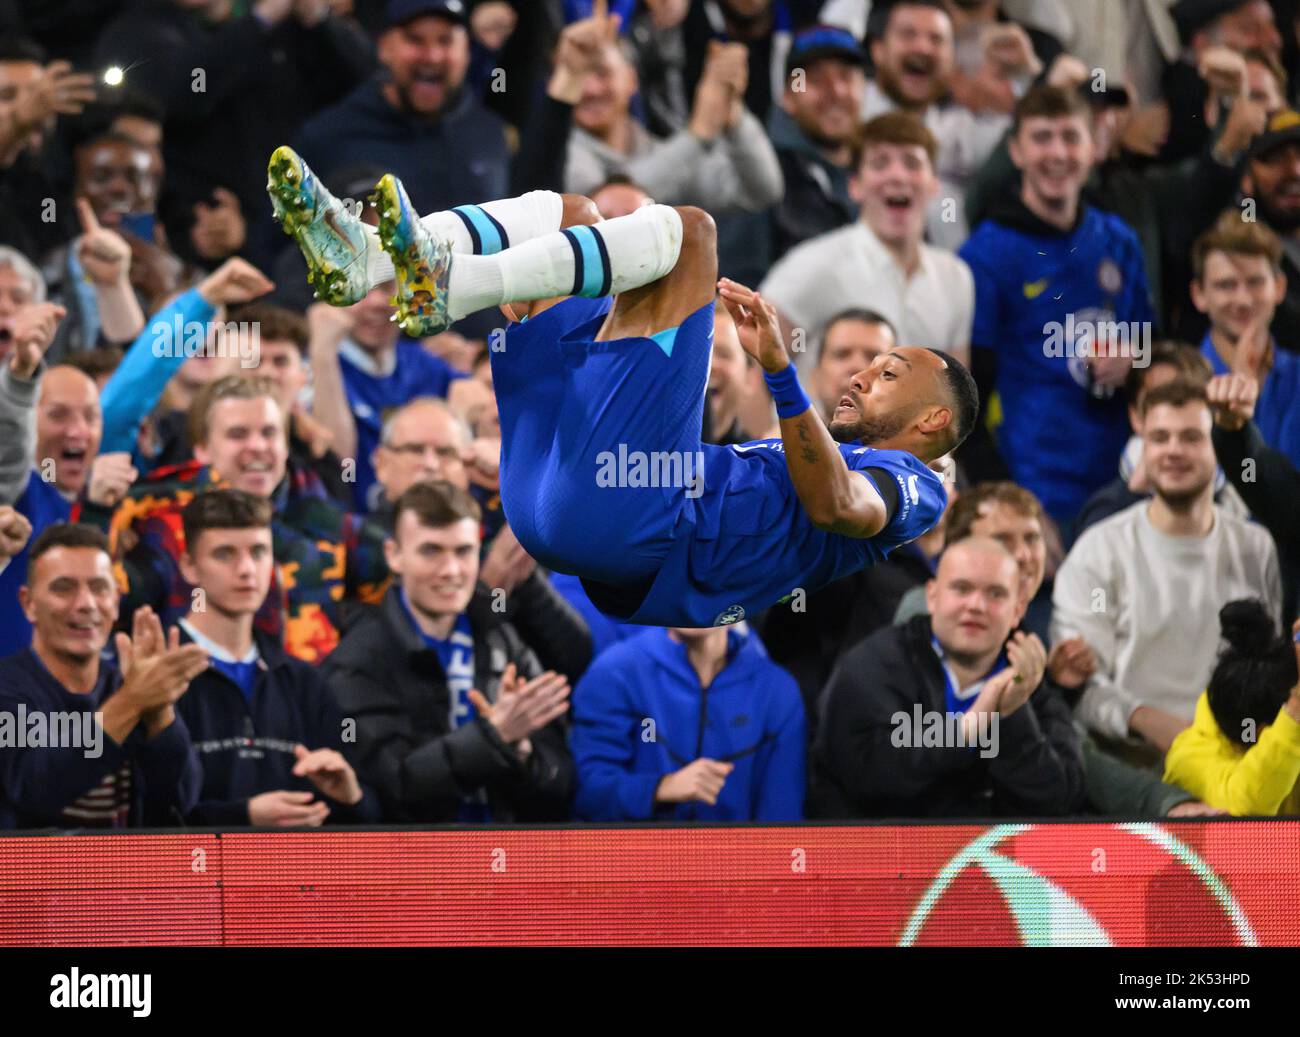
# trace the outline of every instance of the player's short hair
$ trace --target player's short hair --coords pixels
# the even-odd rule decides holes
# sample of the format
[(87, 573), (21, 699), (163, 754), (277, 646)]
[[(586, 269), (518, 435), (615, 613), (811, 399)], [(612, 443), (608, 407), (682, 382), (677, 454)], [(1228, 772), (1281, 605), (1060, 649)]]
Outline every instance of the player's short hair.
[(109, 112), (109, 123), (120, 117), (133, 117), (161, 124), (165, 122), (165, 110), (162, 104), (152, 95), (140, 89), (129, 87), (124, 88)]
[[(271, 399), (279, 409), (278, 389), (275, 383), (266, 377), (231, 374), (217, 379), (204, 386), (196, 395), (188, 413), (186, 425), (190, 443), (196, 445), (206, 443), (210, 427), (210, 416), (215, 405), (223, 400), (232, 399), (250, 400), (265, 397)], [(282, 415), (287, 437), (289, 417), (287, 413)]]
[(1196, 239), (1192, 251), (1192, 265), (1194, 278), (1198, 284), (1204, 284), (1205, 268), (1210, 254), (1217, 251), (1232, 255), (1265, 257), (1275, 271), (1281, 268), (1283, 249), (1278, 235), (1263, 223), (1243, 220), (1238, 209), (1229, 209), (1222, 212), (1213, 225)]
[(1194, 382), (1207, 383), (1213, 376), (1213, 369), (1209, 361), (1198, 348), (1190, 344), (1173, 340), (1162, 339), (1153, 342), (1148, 364), (1142, 367), (1132, 367), (1126, 377), (1125, 390), (1130, 403), (1136, 403), (1141, 394), (1149, 373), (1160, 364), (1174, 367), (1178, 377)]
[(1057, 118), (1077, 115), (1089, 119), (1091, 113), (1088, 103), (1077, 90), (1042, 84), (1030, 88), (1017, 103), (1013, 112), (1012, 136), (1017, 135), (1025, 120), (1032, 118)]
[(192, 554), (200, 536), (205, 531), (215, 529), (244, 529), (269, 528), (272, 520), (272, 507), (269, 501), (244, 491), (232, 488), (210, 490), (196, 495), (182, 510), (182, 522), (187, 550)]
[(261, 341), (291, 341), (301, 354), (305, 356), (308, 350), (309, 336), (306, 322), (303, 316), (291, 309), (264, 302), (252, 302), (231, 309), (228, 314), (229, 323), (256, 325)]
[(106, 535), (96, 527), (75, 523), (58, 523), (47, 527), (33, 540), (28, 550), (27, 567), (27, 579), (30, 584), (37, 562), (43, 555), (56, 548), (86, 548), (100, 551), (111, 557), (109, 543)]
[(840, 311), (834, 315), (824, 324), (818, 348), (817, 361), (819, 365), (824, 355), (825, 345), (831, 330), (837, 324), (848, 321), (853, 321), (868, 324), (879, 324), (888, 328), (894, 341), (898, 341), (897, 329), (889, 319), (873, 309), (862, 307), (851, 307)]
[(918, 116), (911, 112), (896, 110), (879, 115), (864, 124), (855, 135), (851, 146), (852, 156), (852, 169), (858, 169), (869, 147), (879, 145), (918, 146), (924, 148), (932, 168), (937, 161), (938, 145), (937, 139)]
[(44, 302), (46, 298), (46, 282), (37, 267), (21, 252), (12, 246), (0, 245), (0, 267), (8, 267), (29, 283), (32, 293), (32, 302)]
[(893, 0), (887, 3), (878, 3), (871, 6), (866, 29), (866, 39), (871, 40), (882, 38), (887, 32), (895, 12), (902, 7), (920, 7), (933, 9), (941, 12), (951, 21), (951, 13), (941, 0)]
[(951, 544), (974, 535), (973, 526), (981, 516), (981, 510), (984, 505), (994, 503), (1006, 506), (1020, 514), (1037, 520), (1045, 531), (1047, 524), (1045, 512), (1039, 499), (1029, 490), (1013, 482), (1004, 480), (980, 483), (960, 494), (950, 505), (944, 524), (944, 544)]
[(120, 366), (123, 358), (123, 351), (117, 347), (106, 346), (74, 352), (61, 362), (65, 365), (78, 369), (92, 379), (111, 374)]
[(966, 367), (952, 355), (941, 350), (930, 348), (930, 352), (941, 358), (945, 363), (945, 368), (939, 372), (939, 376), (948, 393), (953, 410), (952, 428), (954, 440), (944, 452), (950, 452), (960, 446), (973, 431), (979, 415), (979, 393), (974, 378)]
[(1140, 417), (1144, 419), (1153, 408), (1162, 405), (1180, 407), (1199, 402), (1208, 407), (1208, 402), (1205, 385), (1179, 378), (1151, 389), (1143, 398), (1139, 408)]
[(392, 533), (395, 539), (401, 514), (407, 511), (414, 513), (420, 525), (435, 529), (445, 527), (466, 519), (481, 522), (482, 512), (478, 503), (465, 491), (444, 480), (429, 480), (415, 483), (400, 495), (394, 504), (391, 515)]

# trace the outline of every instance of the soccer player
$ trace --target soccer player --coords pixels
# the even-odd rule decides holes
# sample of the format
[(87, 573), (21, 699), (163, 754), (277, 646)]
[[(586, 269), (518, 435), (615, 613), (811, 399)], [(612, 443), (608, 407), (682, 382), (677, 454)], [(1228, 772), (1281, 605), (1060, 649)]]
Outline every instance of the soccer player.
[[(541, 192), (418, 218), (391, 174), (377, 184), (378, 240), (321, 187), (298, 157), (283, 147), (271, 157), (269, 188), (278, 217), (304, 250), (320, 295), (344, 305), (372, 285), (395, 276), (398, 318), (409, 333), (428, 335), (479, 309), (499, 305), (515, 320), (491, 360), (502, 430), (501, 488), (506, 515), (521, 545), (544, 566), (581, 576), (591, 599), (607, 614), (641, 624), (700, 627), (733, 623), (802, 589), (807, 592), (875, 561), (929, 529), (943, 510), (943, 484), (932, 469), (967, 436), (979, 411), (977, 393), (967, 370), (941, 351), (910, 347), (891, 350), (853, 377), (828, 430), (799, 386), (771, 305), (745, 286), (718, 278), (713, 220), (699, 208), (652, 205), (604, 222), (587, 199)], [(742, 344), (764, 369), (780, 418), (781, 438), (725, 447), (700, 443), (716, 288), (737, 325)]]

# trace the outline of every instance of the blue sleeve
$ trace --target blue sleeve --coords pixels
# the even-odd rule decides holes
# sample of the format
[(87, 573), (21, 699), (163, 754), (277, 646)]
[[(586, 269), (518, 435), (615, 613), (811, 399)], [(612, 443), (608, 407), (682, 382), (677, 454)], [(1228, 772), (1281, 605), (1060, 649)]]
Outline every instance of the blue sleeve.
[(184, 331), (180, 343), (172, 342), (178, 318), (182, 329), (195, 322), (205, 325), (215, 316), (216, 308), (205, 300), (196, 289), (192, 289), (161, 309), (146, 323), (146, 327), (128, 349), (121, 364), (107, 382), (101, 394), (103, 425), (100, 453), (134, 452), (138, 427), (141, 420), (153, 410), (170, 379), (185, 360)]
[(756, 762), (751, 819), (757, 821), (801, 821), (803, 817), (804, 795), (806, 780), (805, 750), (806, 742), (806, 721), (803, 703), (797, 684), (786, 672), (773, 666), (773, 678), (779, 689), (773, 697), (773, 712), (775, 716), (774, 739), (761, 748)]
[(851, 467), (860, 471), (867, 468), (883, 469), (894, 478), (898, 491), (898, 505), (889, 523), (871, 541), (885, 550), (913, 541), (937, 524), (946, 506), (946, 494), (939, 476), (919, 460), (903, 451), (879, 450), (851, 455)]
[(633, 714), (622, 691), (622, 675), (611, 666), (597, 663), (579, 681), (573, 694), (573, 723), (571, 733), (571, 749), (577, 773), (577, 790), (574, 807), (575, 817), (596, 821), (644, 820), (654, 815), (654, 791), (663, 775), (656, 773), (637, 773), (632, 770), (635, 746), (641, 717)]
[(984, 230), (972, 236), (959, 251), (958, 255), (967, 263), (973, 276), (975, 292), (974, 313), (970, 343), (972, 347), (992, 348), (1001, 341), (1004, 333), (1003, 322), (1000, 314), (998, 282), (991, 269), (985, 262), (988, 232)]

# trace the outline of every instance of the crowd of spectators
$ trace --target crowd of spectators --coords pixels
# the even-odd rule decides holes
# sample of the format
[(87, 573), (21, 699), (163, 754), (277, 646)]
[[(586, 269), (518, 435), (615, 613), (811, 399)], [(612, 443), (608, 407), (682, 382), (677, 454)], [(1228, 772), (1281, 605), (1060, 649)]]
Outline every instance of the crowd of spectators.
[[(0, 0), (0, 825), (7, 828), (863, 818), (1271, 815), (1300, 813), (1300, 5), (1294, 0), (52, 0), (34, 6)], [(273, 221), (265, 187), (267, 157), (291, 144), (345, 205), (376, 223), (367, 195), (383, 172), (397, 173), (421, 214), (534, 192), (587, 196), (606, 220), (653, 202), (703, 207), (717, 223), (720, 274), (756, 286), (775, 307), (799, 375), (824, 420), (874, 358), (902, 344), (944, 350), (970, 366), (982, 395), (980, 426), (958, 452), (945, 515), (935, 528), (877, 565), (728, 627), (638, 628), (600, 613), (574, 576), (546, 570), (521, 548), (500, 505), (501, 432), (488, 361), (508, 316), (485, 310), (420, 341), (394, 323), (391, 282), (346, 309), (314, 301), (302, 257)], [(719, 305), (702, 435), (723, 447), (780, 434), (761, 373)]]

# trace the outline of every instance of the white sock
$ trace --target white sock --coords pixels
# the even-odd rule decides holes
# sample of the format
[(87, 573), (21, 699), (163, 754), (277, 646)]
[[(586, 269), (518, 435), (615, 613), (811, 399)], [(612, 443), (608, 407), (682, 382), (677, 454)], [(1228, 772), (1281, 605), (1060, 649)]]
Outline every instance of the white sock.
[(670, 206), (652, 205), (591, 227), (579, 226), (544, 235), (494, 255), (458, 255), (451, 265), (448, 306), (453, 319), (502, 303), (574, 295), (595, 298), (637, 288), (661, 278), (673, 269), (680, 253), (683, 232), (679, 214)]
[[(434, 238), (450, 242), (454, 254), (493, 254), (557, 230), (563, 219), (563, 198), (557, 192), (538, 190), (515, 197), (431, 213), (420, 218), (420, 223)], [(395, 277), (390, 257), (383, 250), (374, 228), (367, 227), (367, 272), (371, 287)]]

